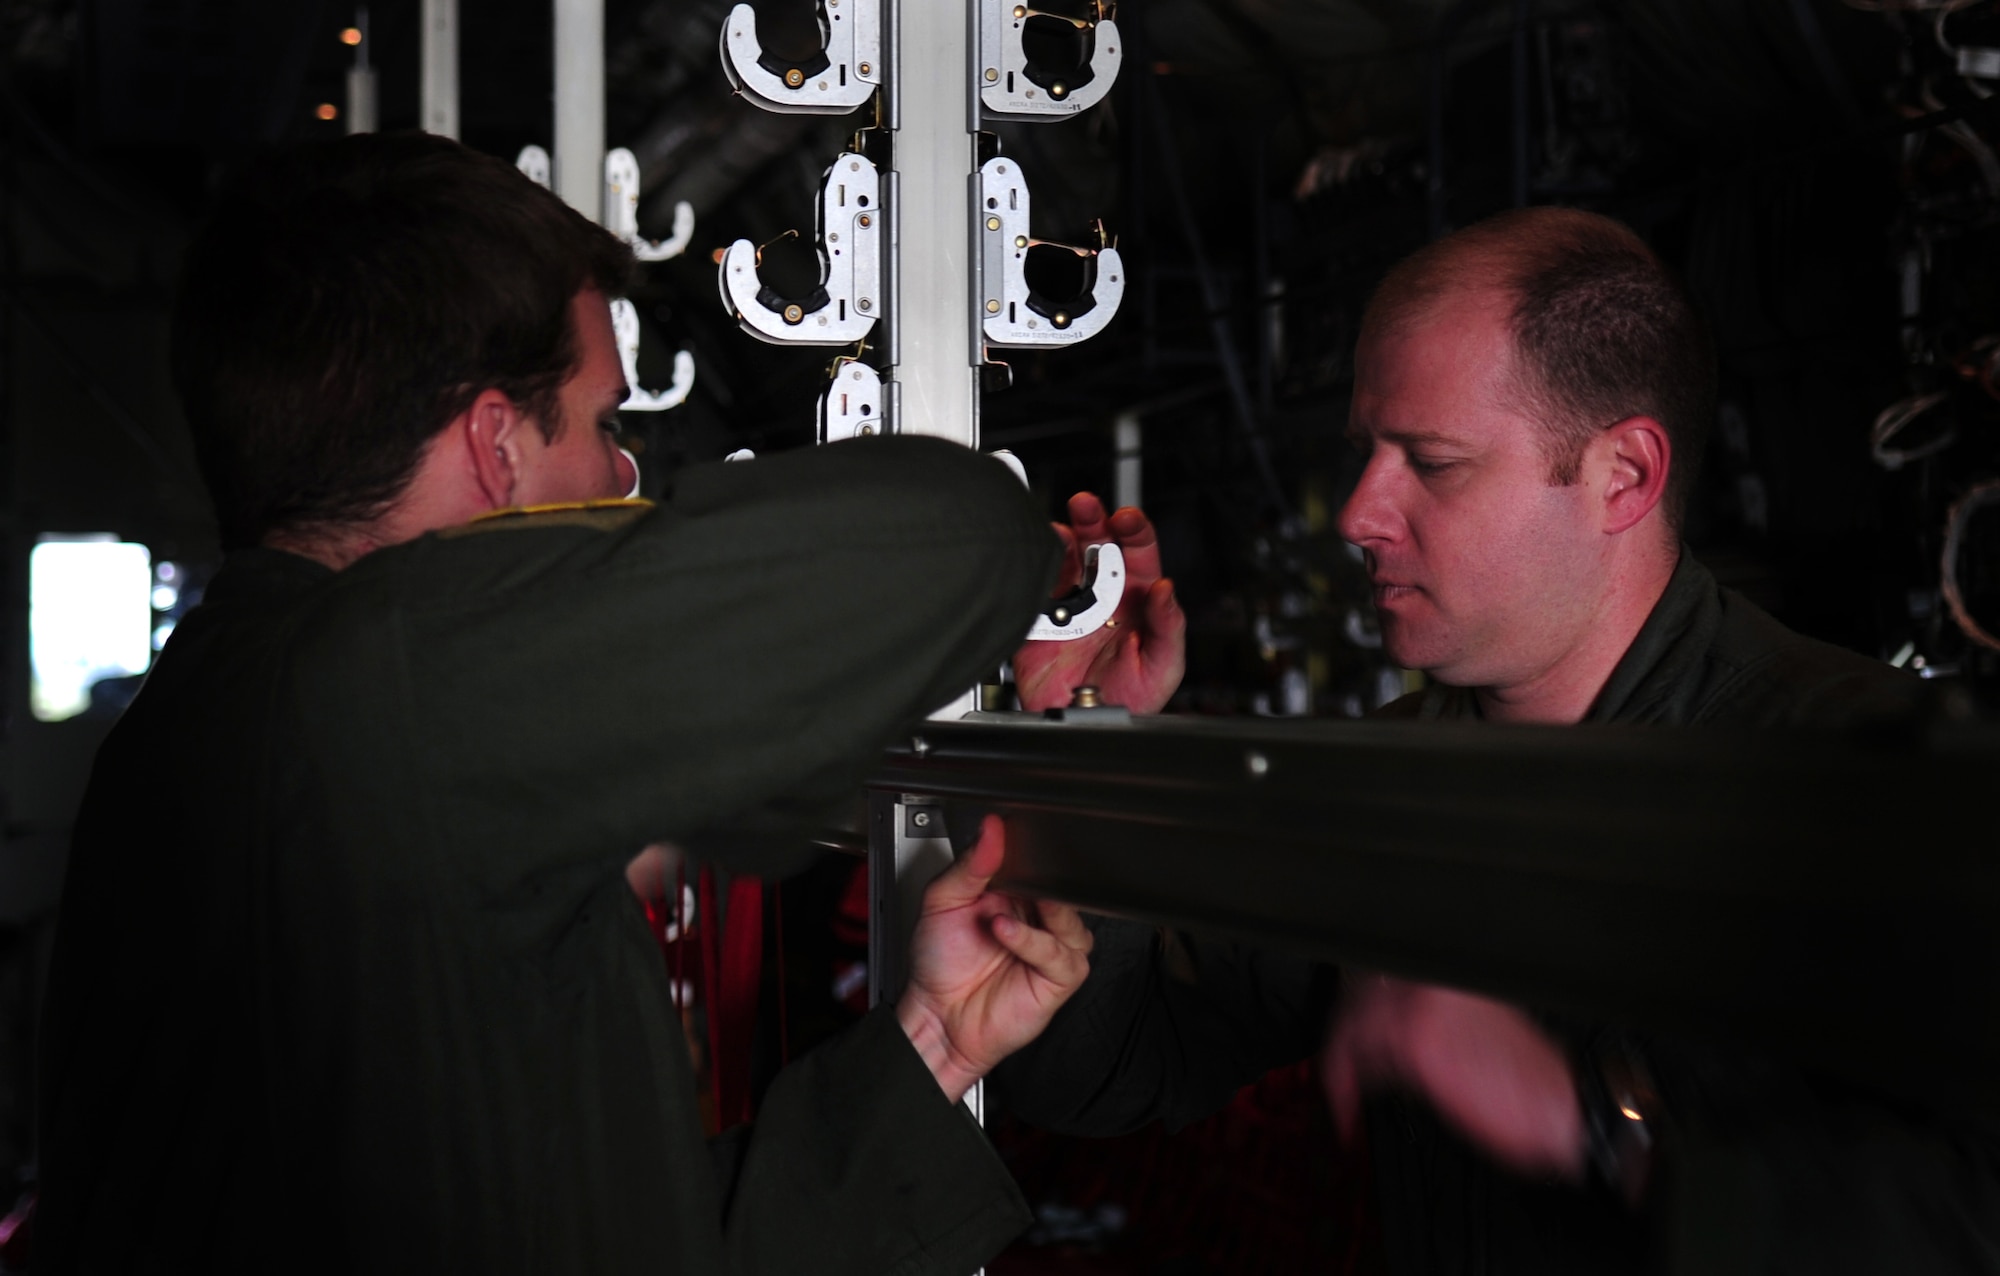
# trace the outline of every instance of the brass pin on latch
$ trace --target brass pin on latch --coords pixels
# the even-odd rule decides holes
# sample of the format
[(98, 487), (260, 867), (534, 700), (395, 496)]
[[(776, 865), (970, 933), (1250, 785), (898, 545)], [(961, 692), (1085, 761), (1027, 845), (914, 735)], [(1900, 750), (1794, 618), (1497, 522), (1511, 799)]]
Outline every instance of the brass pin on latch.
[(1094, 219), (1091, 225), (1091, 236), (1095, 241), (1095, 245), (1077, 245), (1056, 241), (1028, 237), (1016, 236), (1015, 246), (1020, 249), (1043, 247), (1058, 249), (1082, 258), (1097, 256), (1106, 250), (1115, 247), (1115, 239), (1107, 232), (1102, 219)]
[(763, 252), (772, 245), (787, 239), (799, 237), (799, 231), (795, 228), (791, 228), (756, 248), (754, 259), (755, 265), (761, 268), (763, 264)]
[(1101, 725), (1130, 725), (1131, 715), (1126, 706), (1104, 703), (1099, 686), (1086, 684), (1073, 687), (1071, 701), (1067, 706), (1045, 710), (1043, 716), (1050, 721), (1073, 723), (1085, 723)]
[[(1079, 245), (1040, 239), (1017, 234), (1012, 241), (1018, 254), (1034, 248), (1047, 248), (1065, 252), (1086, 260), (1101, 258), (1108, 253), (1116, 260), (1113, 240), (1099, 218), (1092, 223), (1090, 238), (1094, 243)], [(1059, 331), (1068, 329), (1077, 316), (1068, 308), (1041, 311), (1052, 328)], [(988, 301), (986, 309), (989, 314), (997, 314), (1000, 308), (998, 302)], [(987, 224), (991, 231), (1002, 226), (999, 218), (989, 218)], [(1107, 282), (1115, 283), (1117, 277), (1114, 271)]]
[[(1082, 16), (1037, 6), (1036, 0), (985, 0), (976, 6), (981, 11), (980, 58), (980, 98), (984, 113), (1000, 118), (1068, 117), (1105, 99), (1122, 63), (1121, 42), (1111, 6), (1100, 1), (1082, 6)], [(1042, 66), (1028, 48), (1032, 30), (1038, 23), (1067, 27), (1088, 49), (1084, 61), (1074, 66)]]
[(1016, 4), (1011, 12), (1016, 21), (1034, 17), (1047, 17), (1066, 23), (1079, 30), (1089, 30), (1105, 19), (1107, 10), (1106, 6), (1101, 4), (1096, 6), (1096, 17), (1079, 18), (1064, 14), (1031, 8), (1023, 4)]
[(836, 380), (845, 366), (860, 361), (867, 352), (874, 348), (867, 340), (857, 340), (851, 351), (835, 355), (827, 366), (827, 380)]
[[(753, 254), (754, 266), (761, 268), (763, 264), (763, 251), (772, 245), (788, 238), (796, 238), (800, 234), (796, 228), (792, 228), (756, 247)], [(711, 260), (720, 266), (729, 251), (727, 246), (714, 248), (711, 253)]]

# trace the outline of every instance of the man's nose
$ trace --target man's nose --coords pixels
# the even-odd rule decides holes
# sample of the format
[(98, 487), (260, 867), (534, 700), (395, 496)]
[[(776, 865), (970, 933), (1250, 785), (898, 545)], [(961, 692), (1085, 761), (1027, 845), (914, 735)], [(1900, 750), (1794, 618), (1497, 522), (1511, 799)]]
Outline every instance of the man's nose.
[(1384, 465), (1379, 455), (1368, 462), (1353, 492), (1340, 510), (1336, 527), (1343, 539), (1364, 547), (1391, 537), (1397, 524)]

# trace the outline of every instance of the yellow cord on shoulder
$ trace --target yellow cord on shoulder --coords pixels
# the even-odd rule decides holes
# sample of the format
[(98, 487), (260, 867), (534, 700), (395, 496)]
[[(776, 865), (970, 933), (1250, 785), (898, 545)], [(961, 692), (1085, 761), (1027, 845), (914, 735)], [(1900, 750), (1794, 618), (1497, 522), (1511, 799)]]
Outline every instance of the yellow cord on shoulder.
[(608, 498), (594, 500), (552, 503), (497, 509), (478, 514), (466, 523), (439, 530), (435, 535), (447, 540), (468, 536), (515, 530), (537, 530), (560, 525), (572, 525), (608, 532), (626, 527), (654, 507), (655, 502), (637, 498)]
[(655, 502), (644, 498), (602, 498), (580, 501), (545, 503), (525, 506), (498, 508), (474, 516), (470, 521), (477, 522), (498, 518), (564, 512), (590, 511), (604, 509), (633, 508), (643, 509), (652, 507)]

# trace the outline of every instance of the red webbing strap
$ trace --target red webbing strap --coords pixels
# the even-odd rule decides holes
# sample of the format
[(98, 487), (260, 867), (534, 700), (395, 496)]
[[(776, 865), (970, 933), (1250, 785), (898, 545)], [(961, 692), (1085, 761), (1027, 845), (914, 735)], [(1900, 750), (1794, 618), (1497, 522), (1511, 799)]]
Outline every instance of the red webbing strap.
[(783, 906), (783, 883), (775, 882), (772, 889), (774, 944), (776, 970), (779, 1055), (781, 1067), (789, 1064), (788, 1016), (785, 955), (786, 939)]
[(686, 980), (686, 955), (688, 950), (690, 932), (693, 925), (692, 906), (687, 899), (685, 859), (677, 854), (672, 913), (675, 940), (674, 945), (673, 994), (676, 1010), (685, 1017), (694, 1004), (693, 988)]
[(716, 888), (711, 867), (703, 866), (698, 878), (700, 931), (704, 947), (703, 974), (705, 986), (712, 1082), (719, 1130), (747, 1122), (751, 1115), (751, 1054), (761, 973), (763, 925), (762, 881), (745, 875), (731, 879), (726, 916), (718, 911)]

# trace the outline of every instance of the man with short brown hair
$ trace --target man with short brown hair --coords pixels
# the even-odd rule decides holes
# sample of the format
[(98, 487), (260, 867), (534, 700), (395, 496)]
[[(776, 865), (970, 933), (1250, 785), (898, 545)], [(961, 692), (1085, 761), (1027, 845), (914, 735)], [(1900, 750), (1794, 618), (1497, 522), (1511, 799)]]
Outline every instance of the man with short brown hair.
[[(1209, 940), (1176, 944), (1176, 965), (1147, 929), (1100, 924), (1091, 977), (1041, 1040), (1002, 1068), (997, 1084), (1022, 1117), (1061, 1131), (1109, 1134), (1160, 1116), (1175, 1125), (1206, 1115), (1261, 1072), (1319, 1051), (1329, 1012), (1337, 1012), (1323, 1067), (1337, 1117), (1351, 1131), (1366, 1121), (1392, 1270), (1408, 1273), (1605, 1273), (1679, 1264), (1678, 1270), (1987, 1271), (2000, 1251), (2000, 1160), (1983, 1133), (1893, 1111), (1797, 1065), (1729, 1046), (1633, 1038), (1456, 990), (1320, 967)], [(1909, 704), (1919, 684), (1882, 664), (1794, 634), (1713, 578), (1679, 542), (1681, 513), (1713, 410), (1714, 360), (1693, 310), (1668, 272), (1629, 230), (1593, 213), (1537, 208), (1496, 217), (1428, 247), (1385, 279), (1363, 323), (1348, 434), (1367, 461), (1338, 526), (1365, 556), (1388, 656), (1432, 681), (1384, 710), (1385, 716), (1464, 721), (1764, 726), (1830, 724)], [(1619, 1143), (1620, 1114), (1605, 1107), (1602, 1069), (1652, 1072), (1676, 1141), (1656, 1167), (1649, 1148)]]
[(733, 872), (778, 875), (807, 856), (807, 823), (847, 797), (890, 736), (995, 666), (1020, 639), (1057, 566), (1058, 543), (1004, 466), (936, 439), (878, 439), (678, 474), (664, 500), (623, 499), (635, 477), (614, 436), (626, 387), (606, 301), (629, 267), (629, 250), (502, 162), (432, 136), (362, 135), (277, 156), (242, 182), (192, 250), (176, 327), (176, 371), (230, 556), (99, 753), (73, 842), (45, 1019), (37, 1271), (68, 1272), (917, 1272), (962, 1276), (1027, 1223), (1026, 1205), (959, 1100), (987, 1069), (1037, 1031), (1081, 978), (1091, 941), (1072, 911), (987, 893), (1001, 850), (996, 827), (927, 893), (905, 994), (778, 1074), (755, 1121), (704, 1146), (682, 1021), (625, 868), (639, 847), (666, 839)]

